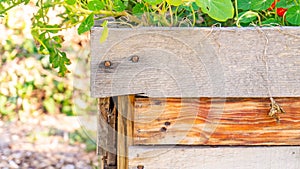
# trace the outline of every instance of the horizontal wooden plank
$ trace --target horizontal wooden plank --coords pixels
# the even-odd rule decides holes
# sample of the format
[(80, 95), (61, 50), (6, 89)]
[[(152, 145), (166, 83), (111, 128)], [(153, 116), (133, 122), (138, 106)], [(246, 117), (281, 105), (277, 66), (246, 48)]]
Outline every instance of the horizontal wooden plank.
[[(300, 27), (276, 27), (272, 28), (147, 28), (125, 29), (111, 28), (107, 39), (104, 43), (100, 44), (99, 40), (101, 36), (102, 28), (93, 28), (91, 35), (91, 96), (96, 97), (102, 97), (143, 93), (150, 97), (269, 97), (269, 91), (273, 97), (300, 97), (300, 91)], [(137, 55), (138, 59), (132, 59), (132, 55)]]
[(145, 169), (222, 169), (292, 169), (300, 169), (300, 146), (284, 147), (219, 147), (215, 148), (209, 147), (174, 147), (134, 146), (129, 148), (129, 161), (130, 169), (136, 169), (138, 165), (143, 165)]
[(162, 99), (156, 98), (136, 98), (135, 106), (134, 133), (134, 141), (135, 145), (173, 145), (177, 144), (186, 145), (300, 145), (300, 98), (275, 98), (276, 102), (285, 110), (286, 114), (280, 114), (280, 121), (278, 124), (275, 119), (267, 115), (270, 109), (270, 102), (269, 98), (228, 98), (224, 99), (220, 98), (189, 98), (185, 99), (175, 98)]

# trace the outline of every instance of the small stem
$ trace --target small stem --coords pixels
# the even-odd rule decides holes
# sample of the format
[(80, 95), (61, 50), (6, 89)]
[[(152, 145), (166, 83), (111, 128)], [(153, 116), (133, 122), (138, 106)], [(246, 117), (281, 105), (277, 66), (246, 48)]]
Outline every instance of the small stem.
[(171, 25), (172, 27), (174, 23), (173, 18), (172, 8), (170, 4), (169, 6), (169, 10), (171, 21)]
[(196, 22), (196, 18), (194, 8), (193, 10), (193, 6), (191, 6), (192, 13), (193, 19), (192, 27), (193, 26), (195, 26)]
[(261, 19), (258, 13), (252, 11), (248, 11), (244, 13), (244, 14), (239, 17), (238, 18), (236, 22), (237, 27), (241, 27), (240, 22), (241, 18), (242, 18), (247, 15), (250, 14), (254, 15), (258, 18), (259, 26), (263, 25), (261, 23)]
[(238, 4), (237, 0), (235, 0), (235, 14), (236, 12), (235, 20), (239, 19), (238, 18)]
[(17, 6), (21, 4), (23, 2), (19, 2), (15, 4), (1, 11), (0, 10), (0, 14), (2, 14)]
[(276, 5), (278, 1), (279, 0), (275, 0), (275, 19), (278, 20), (277, 8)]

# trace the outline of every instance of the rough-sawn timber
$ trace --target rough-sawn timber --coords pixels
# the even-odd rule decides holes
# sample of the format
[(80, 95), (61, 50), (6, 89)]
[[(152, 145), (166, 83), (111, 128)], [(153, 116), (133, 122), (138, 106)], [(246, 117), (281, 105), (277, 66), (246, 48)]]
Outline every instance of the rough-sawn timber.
[(278, 124), (276, 120), (268, 116), (270, 102), (269, 98), (177, 98), (136, 98), (135, 104), (134, 125), (134, 144), (137, 145), (225, 145), (300, 145), (300, 98), (276, 98), (277, 101), (286, 112), (285, 114), (280, 114), (280, 121)]
[[(100, 45), (101, 28), (93, 28), (91, 36), (91, 92), (93, 97), (104, 97), (142, 93), (150, 97), (269, 97), (270, 93), (274, 97), (300, 97), (300, 27), (285, 27), (253, 28), (163, 28), (109, 29), (109, 35), (106, 41)], [(138, 61), (132, 61), (133, 54), (139, 57)]]

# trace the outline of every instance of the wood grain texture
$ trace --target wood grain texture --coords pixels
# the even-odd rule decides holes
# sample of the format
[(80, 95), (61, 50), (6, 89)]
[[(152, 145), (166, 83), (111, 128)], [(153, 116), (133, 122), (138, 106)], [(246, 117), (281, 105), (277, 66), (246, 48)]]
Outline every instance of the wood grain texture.
[[(143, 93), (150, 97), (269, 97), (268, 88), (273, 97), (300, 97), (300, 28), (296, 27), (274, 27), (272, 28), (164, 28), (110, 29), (108, 39), (100, 45), (101, 28), (93, 28), (91, 35), (91, 96), (100, 97)], [(132, 55), (139, 55), (139, 61), (133, 63), (131, 59)], [(103, 61), (111, 61), (111, 67), (105, 67)], [(266, 69), (265, 60), (268, 66), (268, 74)]]
[(129, 148), (129, 169), (136, 169), (136, 165), (144, 165), (144, 169), (300, 169), (300, 146), (282, 147), (278, 146), (274, 147), (219, 147), (215, 148), (209, 147), (199, 147), (195, 146), (191, 147), (165, 147), (155, 146), (157, 147), (149, 146), (133, 146)]
[(107, 166), (117, 166), (117, 148), (116, 150), (117, 142), (117, 136), (116, 132), (111, 132), (117, 130), (116, 122), (117, 120), (117, 110), (115, 102), (114, 104), (112, 98), (110, 98), (110, 104), (109, 113), (110, 113), (108, 117), (108, 123), (110, 127), (111, 131), (108, 132), (108, 136), (107, 140), (108, 150), (109, 150), (107, 153)]
[(276, 120), (268, 116), (270, 108), (270, 102), (269, 98), (228, 98), (224, 99), (220, 98), (184, 98), (180, 99), (172, 98), (165, 99), (153, 98), (136, 98), (135, 104), (134, 135), (134, 141), (135, 145), (173, 145), (177, 144), (184, 145), (300, 145), (300, 98), (274, 98), (277, 102), (286, 112), (286, 114), (280, 114), (280, 123), (277, 123)]
[(128, 148), (132, 143), (133, 136), (132, 135), (133, 133), (132, 128), (133, 130), (132, 120), (133, 114), (134, 96), (132, 95), (130, 96), (119, 96), (118, 99), (118, 122), (117, 120), (118, 125), (118, 129), (117, 140), (118, 140), (117, 145), (117, 169), (127, 169), (128, 167)]
[(97, 128), (97, 153), (99, 156), (103, 156), (104, 159), (107, 155), (106, 152), (108, 145), (108, 118), (110, 102), (110, 98), (108, 97), (106, 98), (99, 98), (98, 101), (98, 108), (99, 110)]

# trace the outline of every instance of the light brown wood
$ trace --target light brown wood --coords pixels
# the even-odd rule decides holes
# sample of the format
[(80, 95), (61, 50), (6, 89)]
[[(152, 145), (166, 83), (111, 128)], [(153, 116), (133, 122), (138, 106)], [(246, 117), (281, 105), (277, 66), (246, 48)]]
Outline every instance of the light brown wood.
[(280, 123), (277, 123), (276, 120), (268, 116), (270, 108), (270, 102), (269, 98), (201, 98), (175, 98), (171, 99), (147, 98), (136, 98), (135, 105), (134, 134), (134, 141), (135, 145), (173, 145), (177, 144), (186, 145), (300, 145), (300, 98), (274, 98), (277, 102), (286, 112), (286, 114), (280, 114)]
[(106, 156), (107, 145), (108, 127), (107, 119), (109, 111), (109, 103), (110, 105), (109, 99), (111, 98), (99, 98), (98, 101), (98, 108), (99, 110), (97, 128), (97, 149), (97, 153), (99, 156), (103, 156), (104, 159)]
[[(123, 95), (143, 93), (150, 97), (269, 97), (269, 90), (273, 97), (300, 97), (300, 27), (283, 27), (261, 28), (251, 27), (253, 28), (144, 28), (130, 29), (110, 28), (108, 39), (100, 45), (101, 28), (93, 28), (91, 35), (91, 96), (96, 97), (102, 97)], [(132, 55), (140, 56), (137, 62), (132, 61)], [(111, 65), (105, 68), (103, 61), (110, 61)]]
[(144, 165), (144, 169), (300, 169), (300, 146), (286, 146), (282, 147), (278, 146), (274, 147), (218, 147), (214, 148), (210, 147), (201, 147), (197, 146), (189, 147), (185, 146), (181, 147), (148, 146), (133, 146), (129, 148), (129, 161), (130, 169), (136, 169), (138, 165)]
[(135, 100), (133, 95), (131, 96), (119, 96), (118, 99), (118, 133), (117, 138), (118, 136), (117, 149), (118, 154), (117, 161), (117, 168), (120, 169), (127, 169), (128, 167), (128, 146), (132, 144), (132, 140), (133, 136), (132, 137), (133, 130), (132, 132), (133, 127), (132, 124), (133, 110), (134, 100)]

